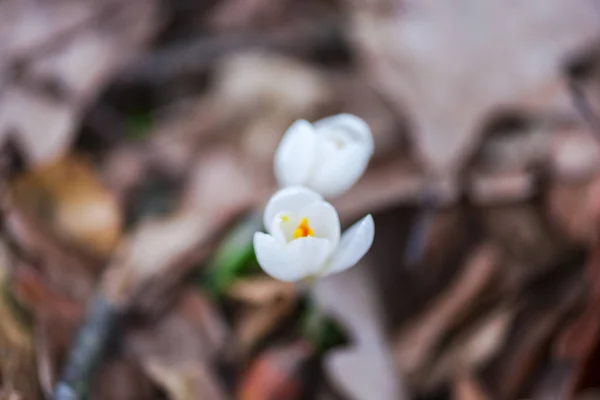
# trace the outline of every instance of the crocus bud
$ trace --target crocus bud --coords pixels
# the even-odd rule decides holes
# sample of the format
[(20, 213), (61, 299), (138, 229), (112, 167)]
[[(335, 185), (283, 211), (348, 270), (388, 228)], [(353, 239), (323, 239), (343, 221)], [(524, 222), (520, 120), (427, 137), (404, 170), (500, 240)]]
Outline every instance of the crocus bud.
[(374, 151), (374, 142), (369, 126), (359, 117), (349, 114), (341, 114), (320, 120), (312, 124), (305, 120), (298, 120), (288, 128), (275, 154), (275, 174), (280, 187), (297, 186), (306, 186), (326, 197), (330, 198), (343, 194), (362, 176)]
[(316, 278), (340, 272), (353, 266), (364, 256), (371, 246), (374, 238), (374, 222), (370, 214), (365, 217), (341, 234), (338, 214), (334, 207), (323, 199), (321, 195), (305, 187), (289, 187), (280, 190), (271, 197), (265, 209), (263, 220), (267, 233), (257, 232), (254, 237), (254, 247), (258, 262), (263, 270), (274, 278), (284, 281), (296, 281), (304, 279)]

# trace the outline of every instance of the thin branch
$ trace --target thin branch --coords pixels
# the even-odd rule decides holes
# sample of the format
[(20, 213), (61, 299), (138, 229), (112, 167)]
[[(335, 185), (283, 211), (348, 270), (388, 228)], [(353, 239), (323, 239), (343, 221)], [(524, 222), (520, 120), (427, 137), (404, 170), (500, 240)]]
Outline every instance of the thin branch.
[(97, 296), (92, 300), (85, 320), (73, 346), (60, 382), (56, 385), (54, 397), (55, 400), (67, 400), (87, 398), (91, 382), (94, 372), (102, 360), (113, 336), (114, 331), (118, 325), (121, 314), (119, 310), (102, 296)]
[(575, 107), (579, 112), (583, 118), (594, 132), (598, 140), (600, 140), (600, 119), (594, 112), (580, 84), (574, 80), (569, 81), (569, 86), (573, 101)]

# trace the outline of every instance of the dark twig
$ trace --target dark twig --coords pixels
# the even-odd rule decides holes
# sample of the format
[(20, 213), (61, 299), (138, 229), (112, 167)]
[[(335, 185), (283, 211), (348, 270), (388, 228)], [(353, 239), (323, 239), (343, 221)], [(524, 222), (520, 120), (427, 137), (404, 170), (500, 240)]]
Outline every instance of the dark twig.
[(196, 38), (189, 41), (167, 47), (149, 55), (126, 69), (117, 77), (118, 83), (126, 84), (139, 83), (160, 85), (177, 77), (196, 75), (204, 72), (217, 60), (222, 57), (244, 49), (265, 49), (291, 54), (305, 53), (319, 43), (331, 41), (340, 30), (340, 22), (332, 17), (316, 23), (312, 23), (298, 26), (289, 26), (264, 32), (248, 32), (228, 34), (217, 36)]
[(583, 89), (579, 83), (572, 79), (569, 83), (570, 90), (573, 101), (575, 107), (579, 112), (583, 118), (588, 124), (590, 128), (594, 131), (598, 140), (600, 140), (600, 119), (594, 112), (588, 101)]
[(95, 370), (100, 363), (110, 343), (112, 336), (121, 314), (119, 310), (102, 296), (99, 295), (92, 299), (84, 322), (71, 350), (61, 381), (56, 385), (54, 399), (61, 400), (82, 399), (87, 398), (91, 379)]
[(440, 202), (439, 197), (431, 187), (425, 189), (421, 197), (419, 204), (419, 210), (414, 222), (411, 227), (407, 244), (404, 255), (404, 262), (406, 266), (411, 267), (419, 263), (423, 256), (428, 238), (432, 227), (434, 218)]

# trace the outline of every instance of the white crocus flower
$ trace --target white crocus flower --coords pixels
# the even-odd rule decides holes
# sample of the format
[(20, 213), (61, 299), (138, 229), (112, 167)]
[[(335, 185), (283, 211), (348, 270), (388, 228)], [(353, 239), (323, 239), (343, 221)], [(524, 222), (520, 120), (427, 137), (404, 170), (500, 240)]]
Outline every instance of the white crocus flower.
[(374, 223), (372, 217), (368, 215), (356, 223), (340, 236), (340, 224), (337, 212), (331, 204), (323, 200), (321, 195), (305, 187), (289, 187), (280, 190), (272, 196), (267, 205), (263, 217), (264, 225), (268, 233), (257, 232), (254, 236), (254, 247), (259, 264), (266, 273), (282, 281), (294, 281), (328, 275), (342, 271), (355, 265), (371, 247), (374, 236)]
[(359, 117), (349, 114), (341, 114), (320, 120), (312, 124), (305, 120), (298, 120), (288, 128), (276, 151), (274, 164), (276, 177), (280, 187), (297, 186), (306, 186), (329, 198), (337, 196), (348, 190), (363, 174), (374, 151), (374, 142), (369, 126)]

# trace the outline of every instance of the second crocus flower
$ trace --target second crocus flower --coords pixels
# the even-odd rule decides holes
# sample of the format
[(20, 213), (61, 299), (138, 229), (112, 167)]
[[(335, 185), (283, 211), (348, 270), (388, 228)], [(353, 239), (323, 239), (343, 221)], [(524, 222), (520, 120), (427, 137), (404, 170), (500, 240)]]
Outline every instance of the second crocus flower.
[(305, 186), (328, 198), (339, 196), (349, 189), (363, 174), (373, 154), (374, 148), (373, 138), (369, 126), (360, 118), (350, 114), (341, 114), (320, 120), (312, 124), (305, 120), (298, 120), (288, 128), (275, 154), (274, 164), (276, 177), (280, 187), (297, 186)]
[(289, 187), (276, 192), (269, 201), (264, 212), (264, 225), (268, 233), (256, 232), (254, 238), (254, 247), (259, 264), (266, 273), (282, 281), (297, 281), (305, 279), (313, 279), (343, 271), (353, 266), (364, 256), (371, 246), (374, 238), (374, 222), (369, 214), (341, 234), (338, 213), (331, 204), (323, 200), (321, 195), (305, 187)]

